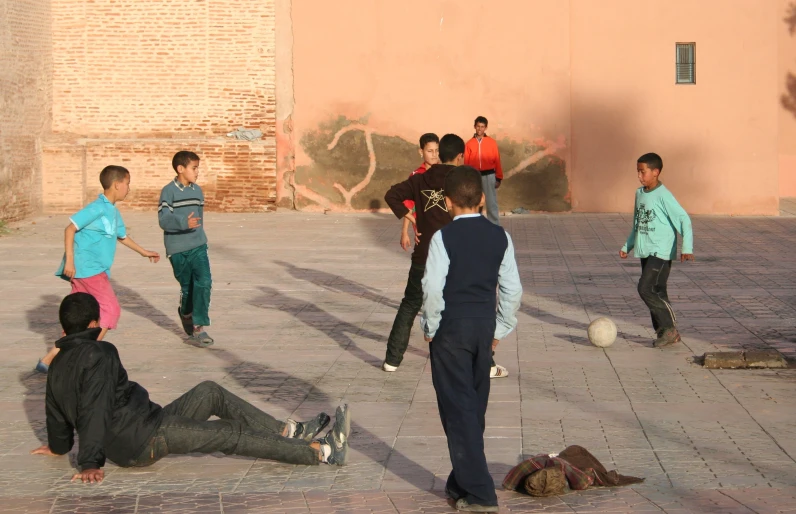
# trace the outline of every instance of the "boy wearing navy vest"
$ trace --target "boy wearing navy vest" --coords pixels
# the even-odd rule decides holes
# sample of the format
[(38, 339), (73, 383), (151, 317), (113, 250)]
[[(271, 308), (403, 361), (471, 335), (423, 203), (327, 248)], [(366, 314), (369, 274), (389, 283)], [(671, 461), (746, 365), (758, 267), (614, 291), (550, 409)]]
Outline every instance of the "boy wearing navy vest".
[(517, 325), (516, 313), (521, 303), (522, 288), (510, 236), (501, 228), (478, 213), (485, 201), (480, 172), (469, 166), (459, 166), (449, 172), (444, 185), (445, 202), (454, 221), (435, 233), (431, 240), (422, 287), (423, 293), (422, 324), (426, 341), (430, 342), (432, 377), (442, 424), (446, 434), (453, 469), (447, 481), (446, 492), (456, 503), (457, 510), (469, 512), (498, 512), (494, 483), (487, 466), (483, 437), (490, 386), (490, 367), (493, 348)]

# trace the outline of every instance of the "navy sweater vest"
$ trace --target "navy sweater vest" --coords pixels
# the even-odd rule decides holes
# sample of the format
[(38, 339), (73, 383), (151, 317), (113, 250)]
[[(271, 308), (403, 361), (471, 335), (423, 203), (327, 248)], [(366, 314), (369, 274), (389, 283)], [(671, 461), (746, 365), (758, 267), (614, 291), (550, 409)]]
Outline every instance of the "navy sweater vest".
[(508, 244), (508, 239), (504, 230), (482, 216), (458, 219), (441, 229), (441, 235), (450, 263), (443, 294), (445, 304), (442, 319), (471, 318), (496, 318), (496, 294), (499, 272)]

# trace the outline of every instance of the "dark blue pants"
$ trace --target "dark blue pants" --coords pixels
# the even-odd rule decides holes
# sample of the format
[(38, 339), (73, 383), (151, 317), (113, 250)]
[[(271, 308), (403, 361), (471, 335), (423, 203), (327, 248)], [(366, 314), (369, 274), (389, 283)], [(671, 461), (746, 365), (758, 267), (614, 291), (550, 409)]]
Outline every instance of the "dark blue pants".
[(443, 314), (443, 320), (430, 346), (433, 384), (436, 392), (441, 421), (446, 434), (453, 469), (448, 479), (446, 489), (455, 499), (464, 498), (472, 504), (487, 505), (498, 505), (493, 480), (488, 470), (484, 449), (485, 417), (490, 389), (491, 346), (496, 326), (495, 318), (469, 318), (446, 320)]

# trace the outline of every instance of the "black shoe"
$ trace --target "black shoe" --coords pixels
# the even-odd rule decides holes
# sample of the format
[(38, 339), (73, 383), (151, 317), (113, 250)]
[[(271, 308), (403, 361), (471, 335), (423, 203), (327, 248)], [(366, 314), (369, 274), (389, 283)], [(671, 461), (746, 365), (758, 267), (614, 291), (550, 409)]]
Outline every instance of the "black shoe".
[(192, 314), (188, 314), (187, 316), (183, 316), (181, 312), (181, 308), (178, 306), (178, 314), (182, 324), (182, 328), (188, 336), (192, 336), (194, 332), (194, 327), (193, 323)]
[(348, 438), (350, 431), (350, 410), (347, 404), (337, 408), (336, 413), (335, 423), (332, 429), (320, 442), (323, 444), (329, 445), (331, 449), (331, 453), (326, 462), (331, 465), (343, 466), (347, 463)]
[(484, 513), (499, 512), (499, 506), (495, 505), (493, 506), (489, 506), (474, 504), (470, 504), (466, 499), (462, 498), (457, 500), (455, 506), (458, 511), (467, 512), (480, 512)]
[(681, 341), (681, 338), (676, 328), (669, 328), (662, 331), (657, 339), (653, 342), (653, 347), (658, 348), (662, 348)]
[(330, 421), (328, 414), (322, 412), (312, 420), (301, 422), (292, 421), (297, 425), (294, 433), (293, 438), (300, 439), (307, 441), (312, 441), (318, 433), (322, 431), (327, 426)]

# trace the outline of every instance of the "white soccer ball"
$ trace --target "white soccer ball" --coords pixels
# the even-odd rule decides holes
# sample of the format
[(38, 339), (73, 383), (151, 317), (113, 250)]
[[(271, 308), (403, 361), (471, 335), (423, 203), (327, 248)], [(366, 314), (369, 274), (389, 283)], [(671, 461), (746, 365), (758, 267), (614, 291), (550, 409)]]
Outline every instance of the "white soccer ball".
[(592, 321), (588, 327), (587, 332), (589, 341), (595, 346), (603, 348), (611, 346), (615, 342), (617, 335), (617, 328), (614, 322), (610, 319), (606, 317), (602, 317)]

